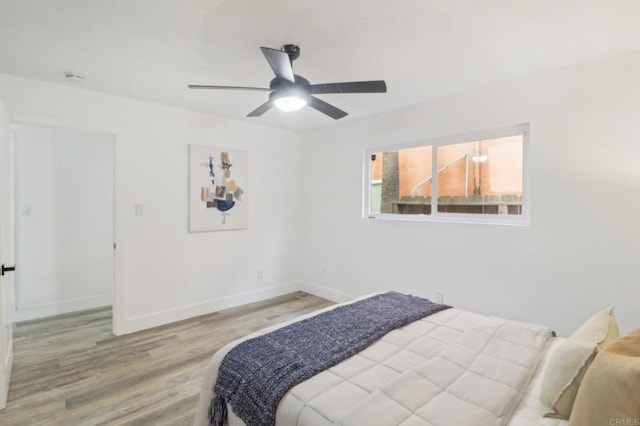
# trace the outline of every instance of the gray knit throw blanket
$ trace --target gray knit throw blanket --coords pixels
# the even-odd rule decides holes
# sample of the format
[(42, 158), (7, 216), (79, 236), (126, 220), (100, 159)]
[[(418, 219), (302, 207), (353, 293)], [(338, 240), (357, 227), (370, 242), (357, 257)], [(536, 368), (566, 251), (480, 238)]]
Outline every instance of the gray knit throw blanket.
[(449, 307), (421, 298), (394, 292), (388, 292), (339, 307), (238, 344), (224, 357), (219, 369), (217, 381), (214, 388), (215, 395), (209, 411), (210, 425), (223, 426), (227, 421), (226, 403), (230, 404), (234, 412), (249, 426), (274, 425), (276, 410), (280, 400), (289, 389), (320, 372), (359, 352), (390, 331)]

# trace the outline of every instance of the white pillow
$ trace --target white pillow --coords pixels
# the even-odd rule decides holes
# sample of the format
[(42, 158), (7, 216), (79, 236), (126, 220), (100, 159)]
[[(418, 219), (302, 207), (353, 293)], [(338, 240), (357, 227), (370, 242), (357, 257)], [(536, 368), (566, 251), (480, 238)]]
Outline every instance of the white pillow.
[(613, 308), (609, 308), (594, 315), (588, 320), (554, 351), (545, 370), (542, 383), (541, 398), (545, 416), (565, 419), (569, 419), (572, 407), (582, 379), (594, 358), (598, 348), (619, 337), (619, 332), (616, 320), (613, 313)]

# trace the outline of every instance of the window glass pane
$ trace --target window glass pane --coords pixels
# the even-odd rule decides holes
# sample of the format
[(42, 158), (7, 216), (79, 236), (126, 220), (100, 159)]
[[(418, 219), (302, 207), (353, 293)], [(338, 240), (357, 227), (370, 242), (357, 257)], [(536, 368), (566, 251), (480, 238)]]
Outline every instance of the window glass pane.
[(378, 152), (371, 155), (371, 176), (370, 199), (370, 214), (379, 214), (381, 206), (382, 184), (382, 152)]
[(522, 215), (523, 167), (523, 135), (516, 135), (507, 137), (488, 139), (456, 144), (439, 146), (437, 150), (438, 170), (438, 212), (447, 213)]
[(371, 170), (370, 213), (375, 214), (379, 213), (394, 214), (431, 214), (431, 194), (432, 188), (431, 183), (432, 147), (429, 145), (391, 151), (377, 152), (371, 156)]

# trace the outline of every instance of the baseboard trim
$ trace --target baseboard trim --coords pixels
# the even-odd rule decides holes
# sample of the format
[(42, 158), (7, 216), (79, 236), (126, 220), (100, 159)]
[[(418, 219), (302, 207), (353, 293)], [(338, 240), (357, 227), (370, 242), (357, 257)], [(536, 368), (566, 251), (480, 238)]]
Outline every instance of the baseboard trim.
[(124, 322), (124, 334), (132, 333), (138, 331), (214, 312), (235, 307), (246, 304), (265, 300), (301, 290), (300, 284), (296, 283), (252, 291), (195, 304), (139, 316), (126, 318)]
[(320, 297), (330, 300), (337, 303), (342, 303), (351, 301), (357, 298), (355, 296), (336, 290), (318, 286), (310, 283), (305, 283), (300, 284), (299, 290), (301, 290), (314, 295)]
[(26, 321), (41, 318), (53, 316), (77, 311), (112, 305), (113, 301), (113, 297), (110, 293), (101, 295), (78, 299), (75, 299), (49, 305), (31, 306), (16, 308), (14, 320), (16, 322)]

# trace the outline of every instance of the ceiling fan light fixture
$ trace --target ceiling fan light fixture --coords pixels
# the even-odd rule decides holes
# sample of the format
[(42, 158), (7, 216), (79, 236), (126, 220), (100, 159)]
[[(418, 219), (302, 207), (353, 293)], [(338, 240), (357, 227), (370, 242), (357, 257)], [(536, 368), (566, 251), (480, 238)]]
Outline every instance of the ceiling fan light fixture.
[(276, 49), (265, 47), (260, 48), (264, 56), (275, 75), (269, 84), (269, 88), (257, 87), (232, 86), (188, 85), (189, 89), (249, 90), (270, 92), (268, 101), (259, 106), (248, 114), (247, 117), (259, 117), (275, 107), (284, 112), (291, 112), (303, 109), (306, 105), (335, 120), (345, 117), (348, 113), (314, 96), (328, 94), (373, 93), (387, 93), (387, 88), (384, 80), (312, 84), (302, 76), (293, 73), (292, 63), (300, 54), (300, 49), (297, 45), (287, 44), (281, 49)]
[(275, 96), (273, 100), (273, 104), (280, 110), (284, 112), (292, 112), (297, 111), (303, 108), (308, 103), (306, 98), (297, 93), (286, 93), (280, 96)]

